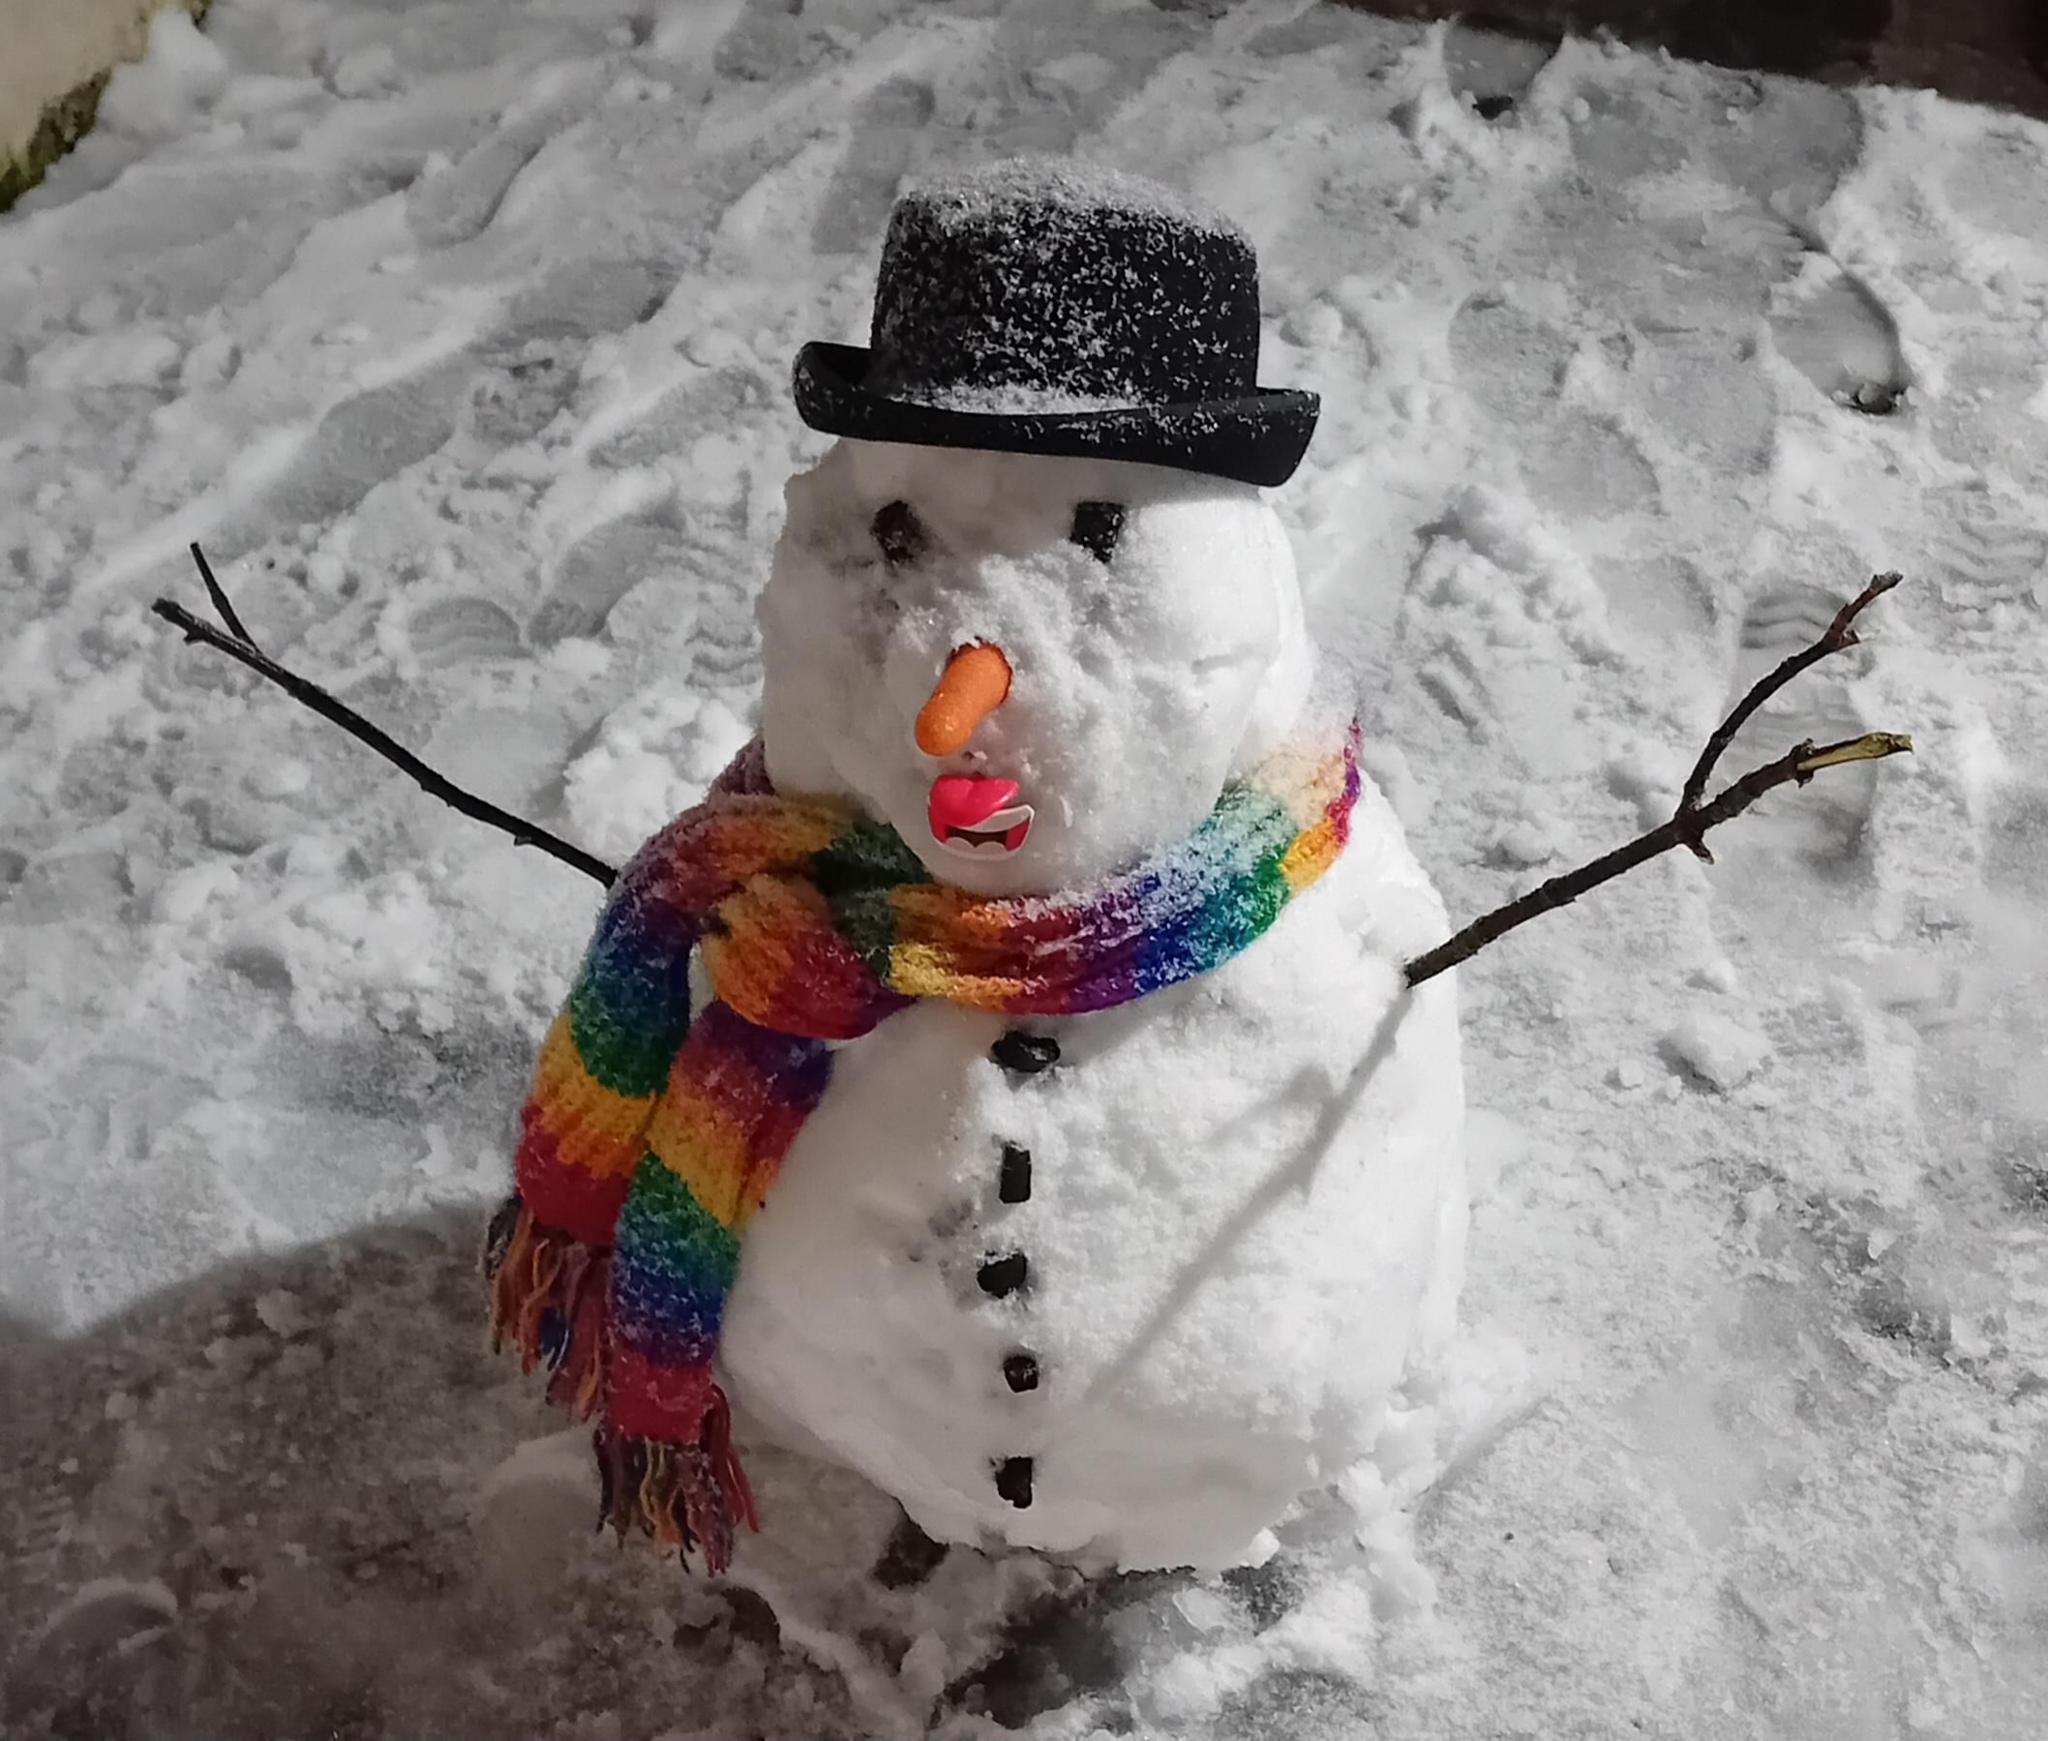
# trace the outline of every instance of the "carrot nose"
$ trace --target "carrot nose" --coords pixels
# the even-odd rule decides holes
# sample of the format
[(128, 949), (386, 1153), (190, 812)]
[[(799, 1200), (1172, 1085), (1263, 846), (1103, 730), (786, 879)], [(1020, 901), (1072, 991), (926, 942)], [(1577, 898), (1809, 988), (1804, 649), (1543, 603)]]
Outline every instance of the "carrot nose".
[(932, 756), (947, 756), (964, 747), (980, 724), (1007, 698), (1012, 682), (1012, 669), (1000, 649), (987, 643), (973, 643), (955, 651), (916, 721), (915, 736), (919, 749)]

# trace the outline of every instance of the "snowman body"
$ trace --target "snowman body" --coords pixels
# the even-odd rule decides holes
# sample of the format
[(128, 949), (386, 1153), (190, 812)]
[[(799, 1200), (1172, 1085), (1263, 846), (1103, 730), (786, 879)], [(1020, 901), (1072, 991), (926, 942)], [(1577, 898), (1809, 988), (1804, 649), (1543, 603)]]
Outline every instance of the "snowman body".
[[(1445, 935), (1443, 911), (1382, 796), (1366, 781), (1343, 854), (1249, 949), (1198, 979), (1089, 1016), (1018, 1019), (927, 1001), (836, 1049), (831, 1084), (749, 1229), (725, 1319), (722, 1362), (740, 1408), (788, 1441), (860, 1469), (939, 1539), (1014, 1543), (1132, 1567), (1236, 1563), (1295, 1499), (1367, 1453), (1410, 1358), (1449, 1332), (1463, 1258), (1462, 1089), (1453, 994), (1444, 981), (1402, 998), (1399, 965)], [(764, 597), (764, 747), (778, 788), (848, 796), (892, 823), (939, 877), (992, 895), (1078, 888), (1190, 833), (1230, 778), (1305, 727), (1311, 666), (1287, 543), (1270, 509), (1251, 487), (1144, 466), (844, 443), (789, 487), (789, 520)], [(934, 756), (912, 726), (950, 655), (974, 643), (1003, 649), (1013, 688), (963, 744)], [(1008, 837), (950, 839), (932, 792), (944, 779), (1001, 781)]]
[(795, 1143), (768, 1204), (751, 1227), (725, 1326), (724, 1357), (738, 1402), (793, 1441), (863, 1471), (938, 1539), (994, 1539), (1136, 1566), (1235, 1564), (1290, 1502), (1367, 1453), (1410, 1350), (1447, 1333), (1463, 1230), (1456, 1033), (1449, 998), (1432, 992), (1404, 1014), (1394, 1045), (1347, 1108), (1344, 1093), (1391, 1002), (1397, 960), (1442, 933), (1435, 900), (1393, 840), (1384, 803), (1368, 792), (1357, 819), (1362, 838), (1263, 940), (1204, 979), (1099, 1015), (1022, 1023), (945, 1005), (920, 1005), (838, 1052), (832, 1088)]

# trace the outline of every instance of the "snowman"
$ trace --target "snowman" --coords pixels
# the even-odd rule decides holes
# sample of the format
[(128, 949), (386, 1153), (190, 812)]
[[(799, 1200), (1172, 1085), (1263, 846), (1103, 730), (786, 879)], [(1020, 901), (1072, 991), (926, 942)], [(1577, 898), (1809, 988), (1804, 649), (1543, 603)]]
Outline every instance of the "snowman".
[(722, 1566), (756, 1513), (730, 1423), (861, 1471), (937, 1541), (1028, 1548), (1126, 1569), (1229, 1566), (1260, 1555), (1289, 1506), (1370, 1452), (1407, 1368), (1450, 1334), (1465, 1231), (1458, 1032), (1447, 978), (1408, 994), (1400, 965), (1447, 934), (1442, 906), (1361, 763), (1350, 698), (1314, 665), (1286, 533), (1260, 492), (1294, 472), (1315, 425), (1315, 396), (1256, 385), (1260, 314), (1254, 249), (1229, 221), (1153, 184), (1069, 164), (1011, 163), (927, 183), (901, 198), (886, 234), (868, 349), (812, 343), (796, 361), (797, 409), (836, 445), (787, 487), (787, 520), (759, 606), (765, 675), (760, 734), (704, 801), (645, 845), (616, 883), (569, 1001), (543, 1044), (523, 1122), (517, 1193), (493, 1225), (488, 1257), (495, 1328), (595, 1430), (606, 1517)]

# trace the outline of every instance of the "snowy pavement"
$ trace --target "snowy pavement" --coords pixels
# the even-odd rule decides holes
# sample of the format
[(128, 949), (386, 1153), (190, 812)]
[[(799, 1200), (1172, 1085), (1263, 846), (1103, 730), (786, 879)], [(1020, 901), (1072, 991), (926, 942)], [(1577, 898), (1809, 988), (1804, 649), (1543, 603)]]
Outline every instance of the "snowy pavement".
[[(204, 36), (166, 17), (149, 63), (116, 77), (98, 133), (0, 226), (0, 1209), (0, 1727), (13, 1735), (485, 1736), (1146, 1735), (2024, 1738), (2048, 1729), (2048, 389), (2048, 128), (1907, 93), (1851, 93), (1571, 43), (1557, 55), (1300, 4), (649, 4), (218, 0)], [(871, 1578), (893, 1508), (853, 1476), (752, 1448), (770, 1524), (724, 1586), (589, 1539), (575, 1448), (542, 1442), (484, 1482), (548, 1423), (534, 1394), (480, 1351), (473, 1239), (503, 1176), (529, 1055), (586, 935), (595, 889), (421, 797), (353, 743), (146, 614), (157, 593), (202, 603), (183, 548), (201, 539), (255, 637), (473, 787), (614, 859), (692, 797), (748, 731), (760, 677), (751, 609), (791, 471), (819, 449), (788, 405), (787, 364), (805, 338), (861, 336), (883, 218), (905, 174), (1023, 150), (1074, 151), (1191, 188), (1246, 224), (1266, 269), (1266, 380), (1321, 389), (1326, 413), (1303, 473), (1282, 492), (1322, 644), (1365, 674), (1372, 764), (1457, 916), (1662, 820), (1712, 721), (1876, 569), (1905, 571), (1858, 651), (1806, 679), (1730, 753), (1731, 772), (1802, 736), (1909, 730), (1915, 757), (1829, 776), (1717, 834), (1712, 868), (1674, 855), (1498, 946), (1462, 973), (1477, 1196), (1460, 1362), (1391, 1427), (1373, 1474), (1308, 1512), (1269, 1566), (1225, 1580), (1080, 1581), (1032, 1559), (955, 1554), (920, 1588)]]

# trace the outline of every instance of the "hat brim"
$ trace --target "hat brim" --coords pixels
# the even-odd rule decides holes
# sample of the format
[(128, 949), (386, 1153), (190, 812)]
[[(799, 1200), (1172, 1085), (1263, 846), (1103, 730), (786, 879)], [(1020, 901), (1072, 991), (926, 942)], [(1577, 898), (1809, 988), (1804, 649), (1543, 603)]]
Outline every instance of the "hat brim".
[(1319, 396), (1307, 392), (1258, 388), (1246, 396), (1197, 403), (1019, 414), (966, 411), (889, 398), (865, 386), (871, 352), (860, 347), (814, 342), (802, 347), (793, 370), (794, 401), (805, 424), (819, 432), (862, 440), (1067, 457), (1093, 457), (1157, 465), (1266, 486), (1282, 484), (1295, 472), (1312, 437), (1319, 412)]

